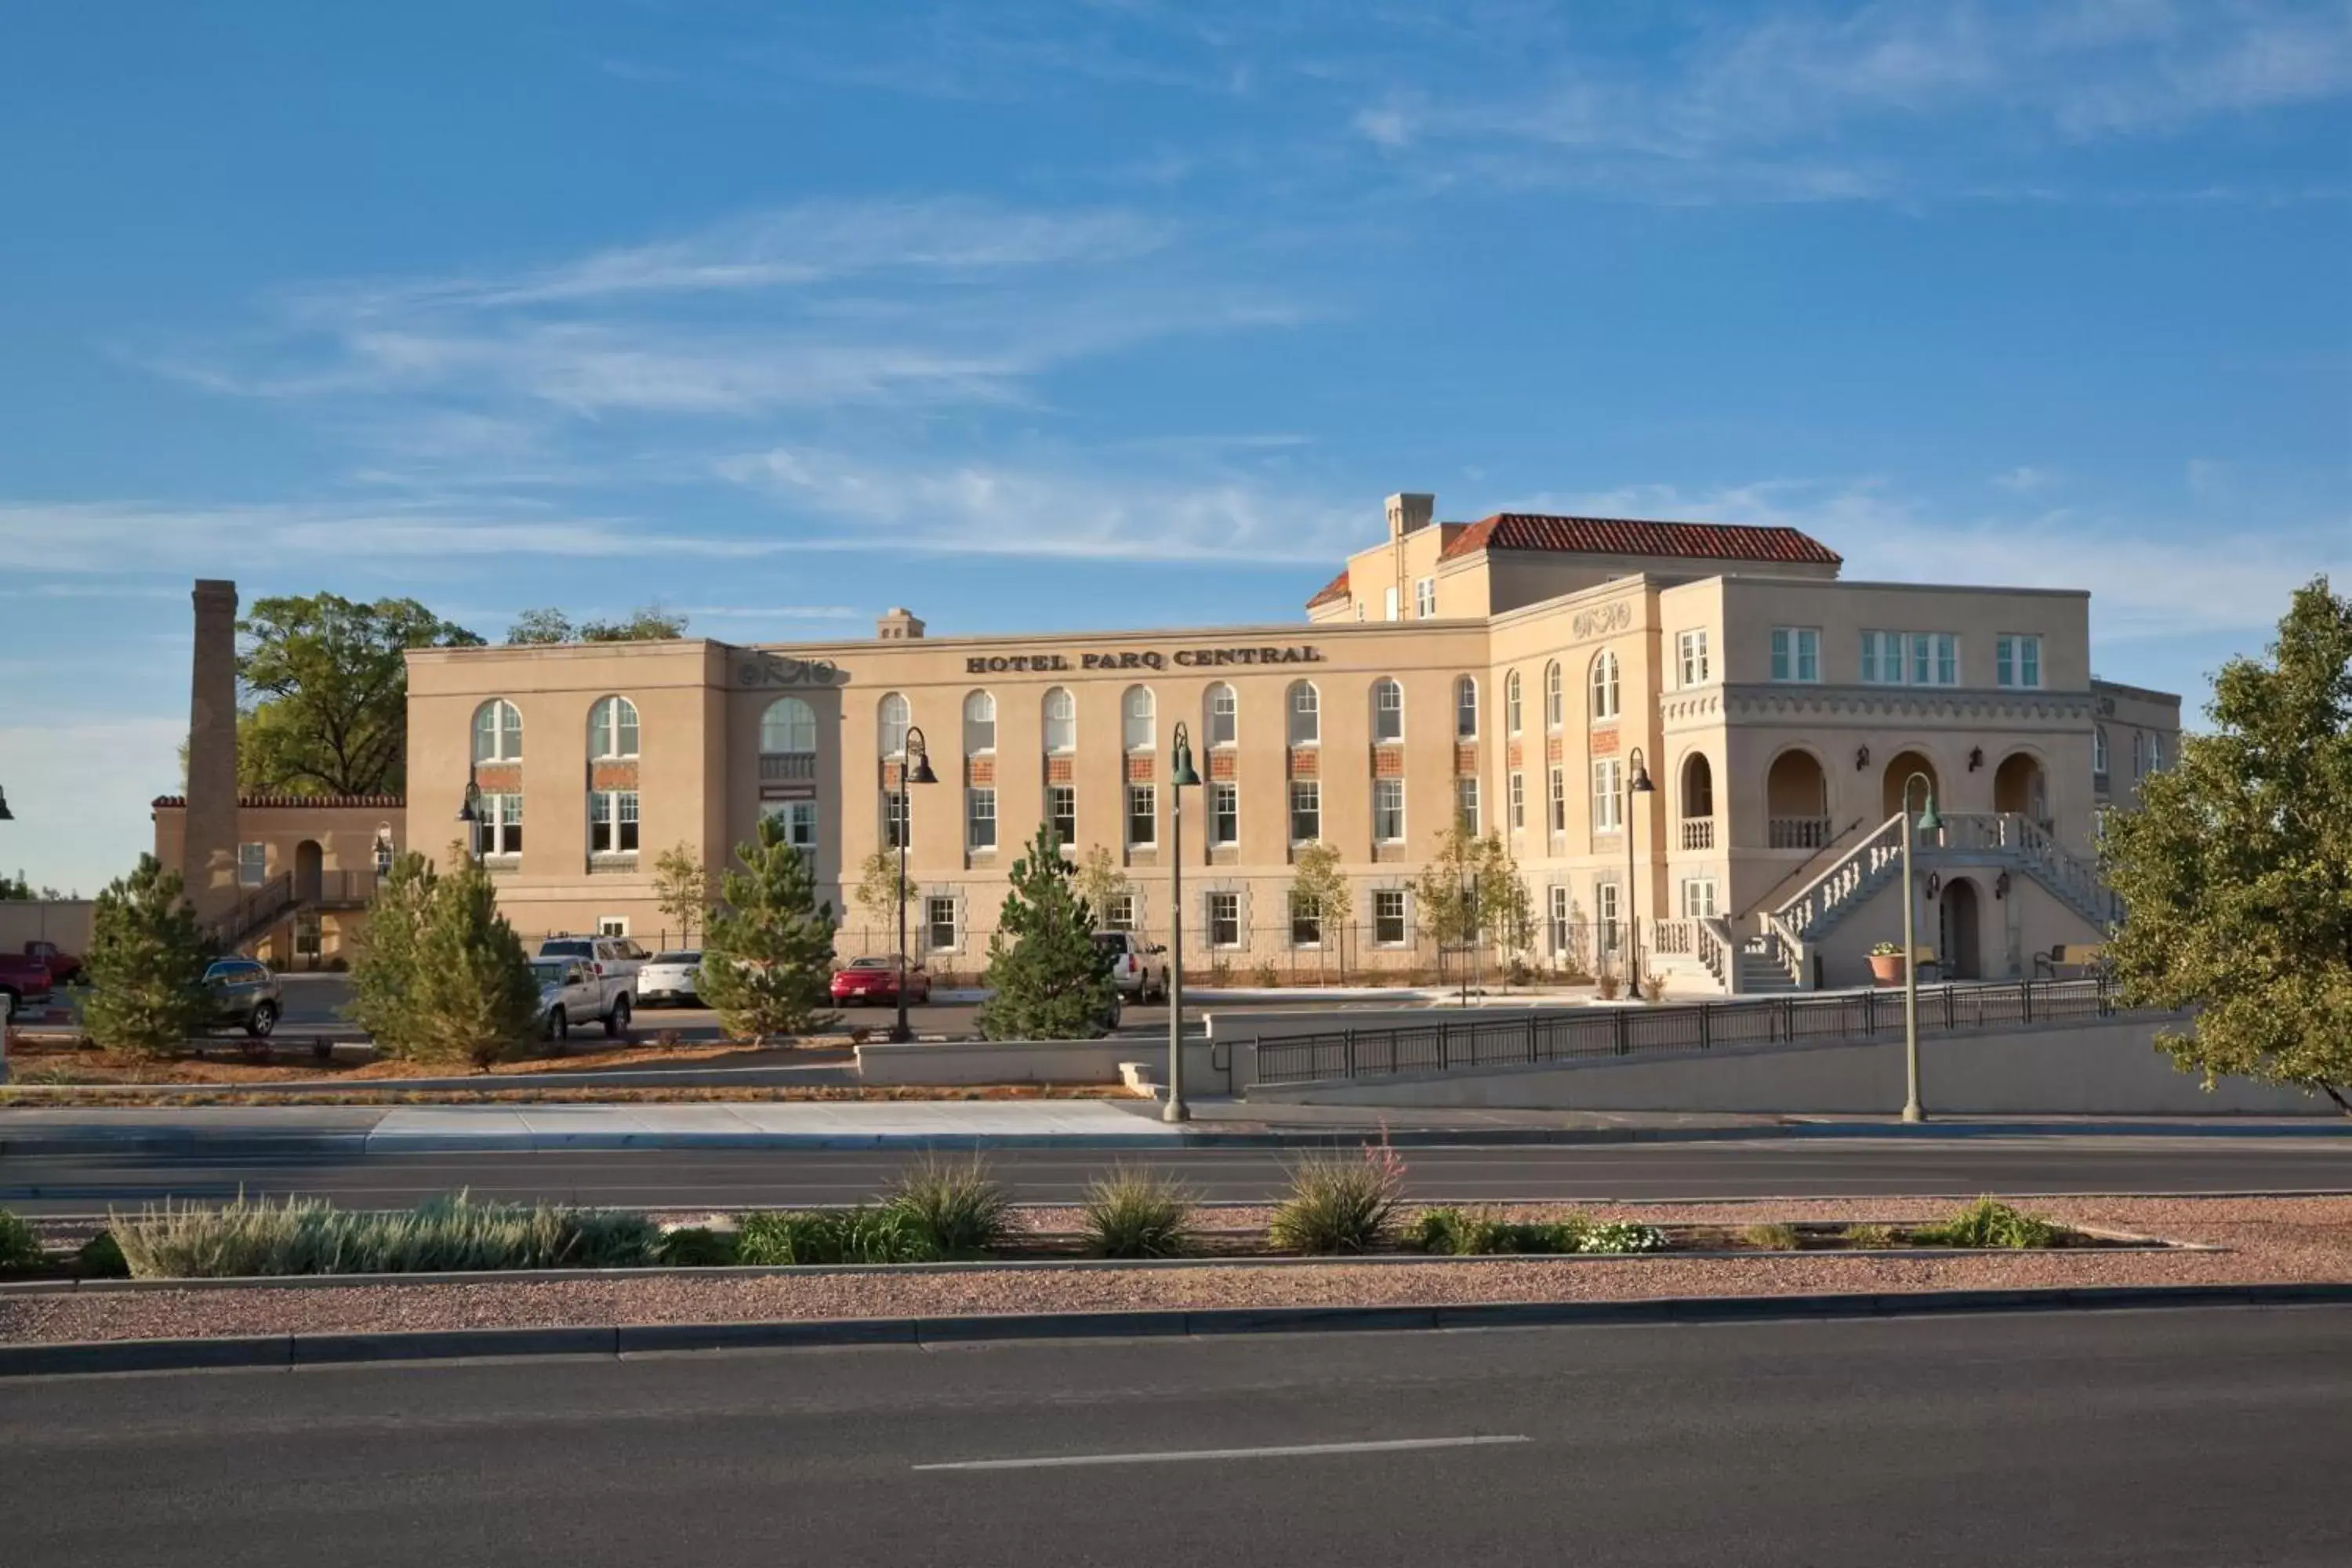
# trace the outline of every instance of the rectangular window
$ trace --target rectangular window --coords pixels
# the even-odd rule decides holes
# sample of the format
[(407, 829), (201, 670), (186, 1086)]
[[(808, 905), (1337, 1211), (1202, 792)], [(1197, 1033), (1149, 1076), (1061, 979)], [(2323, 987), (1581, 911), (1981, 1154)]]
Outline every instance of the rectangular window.
[(971, 851), (993, 851), (997, 842), (996, 797), (993, 787), (975, 787), (967, 791), (967, 846)]
[(1524, 830), (1525, 825), (1525, 793), (1523, 773), (1514, 771), (1507, 777), (1507, 794), (1509, 826), (1515, 831)]
[(1319, 739), (1319, 694), (1314, 685), (1303, 681), (1293, 684), (1290, 694), (1289, 742), (1294, 747), (1316, 745)]
[(1777, 682), (1819, 682), (1819, 629), (1805, 627), (1773, 627), (1770, 634), (1770, 679)]
[(1133, 931), (1137, 930), (1136, 898), (1130, 891), (1110, 894), (1106, 901), (1102, 925), (1103, 930), (1117, 931)]
[(903, 790), (886, 795), (884, 823), (884, 847), (894, 849), (908, 844), (908, 797)]
[(805, 852), (813, 852), (816, 847), (818, 803), (813, 800), (773, 803), (762, 808), (762, 816), (777, 819), (782, 826), (787, 843)]
[(1507, 732), (1514, 737), (1523, 732), (1523, 696), (1521, 680), (1517, 672), (1514, 671), (1507, 677), (1506, 685)]
[(1958, 639), (1956, 634), (1865, 630), (1861, 635), (1860, 678), (1864, 683), (1954, 687), (1958, 684)]
[(1997, 684), (2004, 688), (2038, 689), (2041, 684), (2041, 637), (2037, 635), (2002, 635), (1996, 639)]
[(1433, 578), (1425, 577), (1415, 581), (1415, 596), (1416, 615), (1418, 618), (1433, 618), (1436, 614), (1436, 597)]
[(926, 899), (925, 937), (928, 951), (954, 951), (959, 945), (958, 900), (951, 896), (933, 896)]
[(1291, 839), (1295, 845), (1318, 840), (1320, 837), (1319, 805), (1319, 784), (1317, 780), (1292, 781), (1289, 793)]
[(1375, 839), (1384, 843), (1402, 842), (1405, 836), (1404, 813), (1404, 782), (1401, 779), (1375, 779), (1373, 785), (1373, 813)]
[(1475, 740), (1478, 733), (1478, 691), (1474, 679), (1464, 677), (1456, 682), (1457, 740)]
[(1373, 894), (1373, 941), (1379, 946), (1402, 946), (1407, 940), (1406, 895), (1403, 889), (1378, 889)]
[(590, 796), (590, 847), (592, 854), (634, 854), (638, 848), (638, 794), (634, 791), (592, 793)]
[(1478, 779), (1473, 777), (1464, 777), (1456, 780), (1456, 805), (1457, 817), (1467, 832), (1474, 837), (1482, 833)]
[(1319, 947), (1322, 938), (1320, 912), (1313, 901), (1294, 891), (1289, 899), (1290, 939), (1292, 946), (1308, 948)]
[(486, 857), (520, 855), (521, 848), (522, 796), (519, 794), (483, 795), (479, 799), (476, 835), (477, 854)]
[(1156, 846), (1156, 788), (1150, 784), (1129, 784), (1127, 789), (1127, 842), (1130, 847), (1149, 847)]
[(1051, 826), (1058, 842), (1064, 846), (1074, 845), (1076, 837), (1076, 792), (1074, 785), (1049, 785), (1048, 800)]
[(1601, 880), (1595, 883), (1594, 913), (1598, 922), (1601, 949), (1605, 952), (1614, 952), (1618, 948), (1622, 934), (1620, 929), (1620, 887), (1614, 880)]
[(1592, 828), (1595, 833), (1614, 832), (1622, 827), (1620, 764), (1617, 758), (1595, 759), (1592, 764)]
[(1228, 891), (1211, 891), (1206, 898), (1210, 946), (1221, 948), (1237, 947), (1241, 944), (1240, 900), (1238, 893)]
[(608, 938), (626, 938), (629, 933), (629, 923), (626, 916), (607, 915), (597, 917), (597, 936)]
[(1572, 900), (1570, 889), (1564, 886), (1555, 885), (1549, 889), (1549, 950), (1554, 956), (1563, 956), (1570, 952), (1572, 942)]
[(267, 843), (242, 843), (237, 847), (238, 885), (246, 887), (258, 887), (267, 880)]
[(1710, 877), (1696, 877), (1684, 879), (1681, 884), (1681, 905), (1683, 917), (1686, 919), (1711, 919), (1717, 914), (1717, 880)]
[(1218, 782), (1210, 784), (1210, 844), (1218, 847), (1231, 847), (1238, 842), (1238, 788), (1236, 783)]
[(1213, 690), (1210, 700), (1209, 718), (1209, 742), (1212, 746), (1228, 746), (1237, 743), (1237, 696), (1232, 687), (1221, 685)]
[(1564, 770), (1555, 767), (1549, 772), (1549, 831), (1555, 834), (1564, 834), (1566, 827), (1565, 783)]
[(1377, 682), (1374, 692), (1374, 739), (1376, 742), (1393, 742), (1401, 740), (1403, 731), (1402, 686), (1392, 679)]
[(1703, 628), (1678, 633), (1677, 644), (1680, 686), (1688, 688), (1706, 684), (1711, 677), (1707, 631)]

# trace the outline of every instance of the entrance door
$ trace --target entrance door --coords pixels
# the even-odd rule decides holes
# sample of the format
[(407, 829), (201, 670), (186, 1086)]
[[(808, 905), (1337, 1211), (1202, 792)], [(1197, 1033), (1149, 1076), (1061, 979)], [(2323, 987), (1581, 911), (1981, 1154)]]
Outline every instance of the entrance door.
[(1939, 943), (1943, 977), (1948, 979), (1977, 979), (1982, 977), (1979, 936), (1979, 900), (1972, 879), (1957, 877), (1944, 886), (1939, 901)]

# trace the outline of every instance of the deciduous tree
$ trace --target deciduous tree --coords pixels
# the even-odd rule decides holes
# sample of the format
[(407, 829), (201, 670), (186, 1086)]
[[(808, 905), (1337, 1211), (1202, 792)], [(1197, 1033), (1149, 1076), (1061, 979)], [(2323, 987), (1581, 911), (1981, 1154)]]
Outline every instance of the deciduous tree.
[(310, 795), (401, 794), (404, 788), (406, 649), (432, 647), (478, 646), (482, 638), (434, 615), (415, 599), (383, 599), (368, 605), (322, 595), (261, 598), (238, 626), (243, 637), (237, 672), (250, 705), (239, 719), (239, 786), (247, 791)]
[(524, 611), (509, 629), (506, 640), (509, 646), (597, 642), (673, 640), (687, 635), (688, 616), (649, 605), (616, 620), (593, 618), (575, 623), (562, 611), (551, 607)]
[(1339, 953), (1341, 976), (1344, 980), (1345, 951), (1342, 939), (1353, 911), (1352, 889), (1340, 869), (1340, 855), (1335, 847), (1318, 840), (1297, 850), (1289, 895), (1294, 909), (1312, 914), (1318, 922), (1318, 966), (1319, 973), (1324, 951), (1335, 950)]
[(697, 932), (703, 929), (716, 894), (714, 881), (699, 850), (689, 843), (682, 842), (663, 852), (656, 859), (654, 884), (657, 904), (667, 917), (678, 923), (681, 946), (692, 948)]

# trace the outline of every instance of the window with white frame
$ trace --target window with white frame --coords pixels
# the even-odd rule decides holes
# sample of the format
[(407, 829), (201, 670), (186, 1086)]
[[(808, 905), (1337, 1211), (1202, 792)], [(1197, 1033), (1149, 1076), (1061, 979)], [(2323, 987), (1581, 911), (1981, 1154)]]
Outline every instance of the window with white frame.
[(477, 763), (516, 762), (521, 760), (522, 726), (519, 710), (510, 701), (496, 698), (481, 704), (475, 711), (473, 725), (473, 759)]
[(2145, 743), (2143, 735), (2135, 730), (2132, 736), (2132, 775), (2135, 781), (2144, 777), (2146, 770), (2145, 762)]
[(1234, 948), (1241, 945), (1240, 894), (1233, 891), (1213, 890), (1206, 893), (1205, 905), (1209, 944), (1215, 948)]
[(2109, 746), (2106, 730), (2103, 725), (2095, 727), (2093, 741), (2093, 760), (2095, 775), (2105, 777), (2109, 772)]
[(1209, 843), (1215, 847), (1231, 847), (1238, 843), (1238, 785), (1234, 782), (1217, 781), (1209, 785)]
[(905, 755), (908, 731), (910, 726), (910, 709), (908, 700), (901, 694), (894, 692), (884, 695), (878, 705), (878, 743), (880, 754), (887, 759)]
[(992, 787), (973, 787), (967, 790), (967, 847), (975, 852), (993, 851), (997, 844), (996, 791)]
[(1319, 782), (1315, 780), (1293, 780), (1289, 788), (1290, 837), (1294, 845), (1318, 841), (1320, 837)]
[(1711, 668), (1708, 632), (1703, 628), (1682, 631), (1677, 637), (1677, 665), (1680, 687), (1690, 688), (1704, 685), (1711, 679)]
[(1770, 678), (1773, 681), (1811, 683), (1820, 681), (1820, 632), (1818, 628), (1777, 626), (1770, 631)]
[(1377, 946), (1402, 946), (1408, 941), (1407, 896), (1404, 889), (1375, 889), (1372, 900), (1372, 940)]
[(1293, 947), (1308, 948), (1320, 947), (1322, 940), (1322, 919), (1319, 907), (1311, 897), (1294, 890), (1289, 895), (1290, 943)]
[(1567, 886), (1554, 885), (1548, 889), (1549, 951), (1556, 957), (1564, 956), (1573, 952), (1573, 902), (1570, 890)]
[(1712, 876), (1685, 878), (1680, 884), (1682, 916), (1686, 919), (1710, 919), (1716, 916), (1717, 909), (1717, 882)]
[(1564, 768), (1555, 767), (1549, 770), (1549, 830), (1554, 834), (1565, 834), (1567, 823), (1565, 776)]
[(638, 850), (638, 792), (633, 791), (592, 792), (589, 797), (590, 853), (606, 855), (633, 855)]
[(1055, 687), (1046, 690), (1043, 701), (1045, 750), (1054, 753), (1066, 753), (1076, 750), (1076, 708), (1074, 696), (1067, 688)]
[(2151, 773), (2160, 771), (2164, 765), (2162, 735), (2151, 733), (2148, 738), (2148, 753), (2147, 771)]
[(1475, 777), (1462, 777), (1456, 779), (1456, 817), (1467, 833), (1475, 837), (1483, 832), (1480, 809), (1479, 781)]
[(813, 799), (769, 803), (761, 808), (761, 815), (778, 821), (781, 825), (787, 843), (804, 852), (814, 852), (817, 844), (818, 803)]
[(1294, 747), (1313, 746), (1319, 742), (1319, 692), (1311, 682), (1297, 681), (1288, 689), (1288, 744)]
[(770, 755), (809, 754), (817, 751), (816, 714), (810, 704), (798, 697), (782, 697), (769, 704), (762, 715), (761, 728), (761, 752)]
[(983, 689), (969, 693), (963, 704), (964, 751), (968, 755), (992, 752), (996, 743), (996, 704), (992, 694)]
[(1616, 720), (1621, 714), (1621, 674), (1619, 661), (1612, 649), (1603, 649), (1593, 659), (1590, 677), (1591, 719), (1596, 722)]
[(1381, 778), (1373, 780), (1373, 826), (1375, 839), (1385, 844), (1401, 842), (1405, 838), (1404, 799), (1404, 781), (1397, 778)]
[(1050, 822), (1058, 843), (1066, 847), (1075, 844), (1076, 834), (1076, 789), (1073, 784), (1050, 785), (1046, 794)]
[(1128, 752), (1147, 751), (1153, 748), (1156, 724), (1156, 704), (1153, 693), (1149, 687), (1136, 686), (1128, 689), (1122, 699), (1122, 735), (1124, 747)]
[(1129, 784), (1126, 791), (1127, 816), (1127, 844), (1133, 847), (1150, 847), (1156, 846), (1156, 790), (1154, 784)]
[(1206, 707), (1208, 743), (1213, 747), (1234, 745), (1237, 743), (1237, 698), (1234, 690), (1229, 684), (1218, 683), (1210, 687), (1206, 695)]
[(1952, 633), (1865, 630), (1861, 633), (1860, 679), (1866, 684), (1935, 686), (1956, 686), (1959, 683), (1958, 637)]
[(1399, 589), (1393, 584), (1385, 589), (1383, 602), (1383, 619), (1392, 623), (1401, 619)]
[(518, 793), (483, 794), (478, 800), (475, 835), (477, 854), (488, 858), (519, 856), (522, 846), (522, 795)]
[(244, 887), (260, 887), (267, 879), (267, 842), (240, 843), (237, 852), (238, 884)]
[(953, 952), (960, 945), (959, 900), (952, 896), (929, 896), (925, 900), (925, 935), (927, 951)]
[(1403, 721), (1403, 701), (1401, 685), (1393, 679), (1383, 678), (1374, 683), (1372, 689), (1373, 739), (1375, 742), (1393, 742), (1402, 740)]
[(1997, 683), (2001, 688), (2039, 689), (2042, 685), (2041, 664), (2042, 639), (2039, 635), (2004, 634), (1996, 637), (1996, 663)]
[(1594, 916), (1599, 928), (1597, 935), (1601, 951), (1613, 953), (1619, 947), (1622, 933), (1621, 930), (1621, 886), (1614, 879), (1597, 879), (1594, 888)]
[(604, 915), (598, 917), (596, 922), (596, 933), (599, 937), (625, 939), (629, 935), (629, 921), (627, 917), (619, 915)]
[(1525, 781), (1523, 773), (1514, 771), (1508, 774), (1507, 789), (1509, 824), (1514, 831), (1523, 830), (1526, 825), (1525, 800)]
[(1137, 916), (1137, 896), (1131, 892), (1117, 892), (1108, 896), (1104, 909), (1101, 929), (1117, 931), (1135, 931), (1139, 929)]
[(1455, 685), (1456, 735), (1458, 740), (1475, 740), (1478, 735), (1479, 717), (1478, 689), (1475, 678), (1465, 675), (1457, 679)]
[(1508, 735), (1517, 736), (1523, 731), (1523, 694), (1521, 675), (1517, 669), (1507, 675), (1506, 686), (1507, 729)]
[(639, 754), (639, 721), (635, 704), (625, 697), (606, 696), (592, 706), (589, 723), (590, 756), (595, 760), (632, 759)]
[(1558, 731), (1564, 726), (1564, 691), (1561, 667), (1556, 661), (1547, 664), (1544, 679), (1545, 725), (1548, 731)]
[(1423, 577), (1415, 582), (1415, 604), (1417, 618), (1433, 618), (1436, 615), (1436, 595), (1433, 577)]
[(1622, 828), (1621, 764), (1618, 758), (1596, 758), (1592, 764), (1592, 785), (1591, 823), (1594, 833), (1616, 832)]
[(894, 849), (908, 844), (909, 800), (904, 788), (886, 794), (884, 811), (884, 847)]

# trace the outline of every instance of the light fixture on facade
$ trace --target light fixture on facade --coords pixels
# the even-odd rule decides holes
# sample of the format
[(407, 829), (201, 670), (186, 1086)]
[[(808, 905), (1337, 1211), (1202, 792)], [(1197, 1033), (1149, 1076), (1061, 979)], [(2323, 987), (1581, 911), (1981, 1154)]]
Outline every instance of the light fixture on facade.
[(1969, 772), (1979, 771), (1983, 764), (1984, 755), (1982, 749), (1979, 747), (1970, 749), (1968, 759), (1968, 768)]
[(7, 805), (5, 795), (5, 790), (0, 790), (0, 821), (9, 821), (14, 820), (14, 815)]
[(1858, 772), (1867, 768), (1870, 759), (1870, 752), (1868, 746), (1862, 746), (1857, 749), (1855, 759), (1855, 765)]

